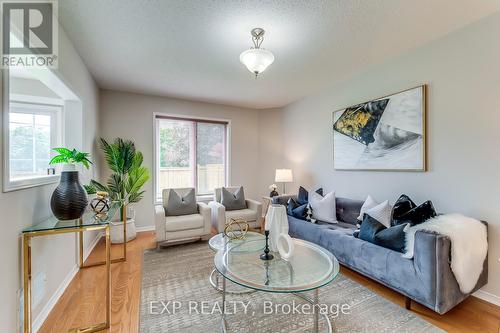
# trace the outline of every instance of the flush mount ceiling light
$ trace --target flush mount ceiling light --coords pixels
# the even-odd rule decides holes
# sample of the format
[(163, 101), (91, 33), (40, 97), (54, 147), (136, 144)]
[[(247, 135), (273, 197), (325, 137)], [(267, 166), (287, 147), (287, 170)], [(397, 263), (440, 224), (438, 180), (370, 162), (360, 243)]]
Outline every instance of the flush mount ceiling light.
[(264, 71), (266, 70), (266, 68), (274, 62), (274, 55), (269, 51), (260, 47), (262, 43), (265, 32), (262, 28), (255, 28), (251, 30), (252, 40), (255, 46), (245, 51), (240, 54), (240, 62), (246, 66), (249, 71), (255, 74), (255, 78)]

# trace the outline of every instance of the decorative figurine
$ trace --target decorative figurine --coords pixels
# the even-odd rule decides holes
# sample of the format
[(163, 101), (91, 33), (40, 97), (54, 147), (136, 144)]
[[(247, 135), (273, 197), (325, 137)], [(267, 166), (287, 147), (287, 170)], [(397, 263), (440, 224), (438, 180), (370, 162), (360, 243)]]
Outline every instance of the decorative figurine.
[(280, 194), (276, 191), (277, 189), (277, 185), (275, 184), (273, 184), (269, 186), (269, 188), (271, 191), (269, 196), (272, 198), (272, 197), (277, 196)]
[(109, 202), (109, 198), (108, 200), (109, 195), (108, 192), (101, 191), (97, 191), (96, 194), (96, 198), (92, 199), (90, 205), (95, 214), (95, 219), (98, 220), (104, 220), (107, 218), (107, 214), (110, 209)]

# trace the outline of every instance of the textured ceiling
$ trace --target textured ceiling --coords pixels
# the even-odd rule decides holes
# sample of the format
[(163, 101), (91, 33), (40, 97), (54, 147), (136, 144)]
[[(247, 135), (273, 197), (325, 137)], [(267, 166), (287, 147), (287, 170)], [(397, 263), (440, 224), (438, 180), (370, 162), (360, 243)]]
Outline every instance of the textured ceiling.
[[(144, 0), (59, 0), (61, 23), (101, 88), (175, 97), (255, 108), (280, 107), (362, 71), (367, 66), (386, 61), (410, 49), (414, 48), (500, 10), (500, 0), (329, 0), (278, 1)], [(260, 26), (267, 31), (263, 46), (273, 52), (276, 58), (275, 62), (256, 80), (239, 61), (239, 54), (251, 46), (250, 29)]]

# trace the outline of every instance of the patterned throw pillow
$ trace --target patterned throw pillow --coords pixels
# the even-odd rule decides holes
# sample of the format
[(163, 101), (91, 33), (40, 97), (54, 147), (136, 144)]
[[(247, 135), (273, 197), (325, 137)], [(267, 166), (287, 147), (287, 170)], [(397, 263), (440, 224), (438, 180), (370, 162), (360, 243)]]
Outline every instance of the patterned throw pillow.
[(386, 227), (390, 227), (391, 225), (391, 216), (392, 208), (390, 205), (388, 200), (385, 201), (369, 209), (364, 212), (365, 216), (367, 214), (374, 218), (381, 223)]
[(437, 216), (435, 209), (431, 201), (427, 201), (422, 204), (418, 206), (406, 195), (401, 195), (397, 201), (394, 207), (392, 217), (391, 225), (399, 225), (408, 223), (412, 226), (419, 224), (433, 217)]

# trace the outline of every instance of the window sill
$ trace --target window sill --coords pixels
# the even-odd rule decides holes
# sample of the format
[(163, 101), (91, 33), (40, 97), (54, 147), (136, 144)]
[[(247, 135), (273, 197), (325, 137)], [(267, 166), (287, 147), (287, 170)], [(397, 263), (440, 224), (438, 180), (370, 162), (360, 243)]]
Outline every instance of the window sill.
[(18, 180), (5, 182), (3, 188), (3, 193), (8, 192), (20, 190), (35, 187), (56, 183), (60, 180), (60, 175), (48, 175), (46, 176), (26, 179), (22, 179)]

